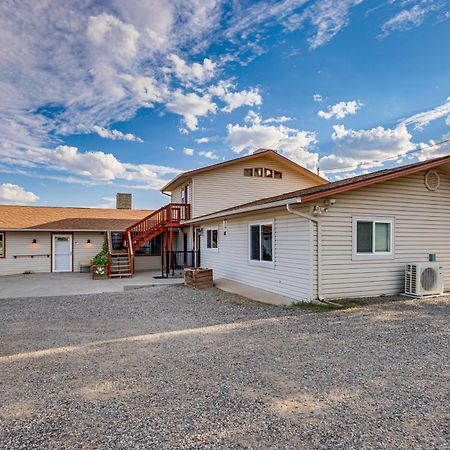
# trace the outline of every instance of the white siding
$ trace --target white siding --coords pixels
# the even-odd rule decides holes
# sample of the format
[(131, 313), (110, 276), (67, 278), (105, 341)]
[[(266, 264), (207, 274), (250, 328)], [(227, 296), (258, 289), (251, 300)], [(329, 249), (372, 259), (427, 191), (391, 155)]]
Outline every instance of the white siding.
[[(227, 234), (223, 235), (223, 222), (211, 222), (207, 224), (202, 224), (204, 231), (201, 241), (201, 266), (213, 268), (215, 278), (224, 278), (240, 282), (298, 300), (310, 299), (312, 295), (312, 263), (313, 257), (312, 238), (313, 226), (308, 220), (282, 212), (272, 212), (263, 214), (248, 216), (244, 218), (229, 218), (227, 224)], [(260, 220), (274, 220), (274, 268), (258, 266), (248, 263), (248, 223)], [(218, 251), (206, 249), (206, 229), (211, 226), (218, 226)]]
[[(276, 195), (317, 185), (318, 183), (281, 163), (275, 163), (272, 159), (262, 157), (259, 161), (243, 162), (194, 176), (193, 181), (192, 218), (255, 200)], [(251, 168), (260, 167), (281, 171), (283, 175), (281, 179), (258, 177), (244, 177), (243, 170), (247, 167)], [(177, 192), (174, 199), (179, 197)]]
[[(80, 260), (92, 260), (102, 249), (104, 238), (104, 232), (74, 232), (73, 237), (73, 272), (80, 272)], [(91, 242), (89, 245), (87, 242), (89, 239)]]
[[(51, 253), (50, 232), (6, 232), (6, 258), (0, 258), (0, 275), (19, 274), (29, 271), (34, 272), (51, 272), (51, 257), (37, 255), (50, 255)], [(19, 255), (36, 255), (33, 258), (25, 256), (13, 258)], [(33, 239), (37, 240), (37, 244), (32, 244)]]
[[(353, 297), (401, 293), (404, 288), (404, 265), (410, 262), (427, 262), (429, 253), (436, 253), (439, 262), (443, 264), (445, 276), (445, 289), (450, 290), (450, 176), (441, 172), (441, 188), (436, 192), (429, 192), (424, 185), (424, 172), (416, 174), (335, 196), (336, 204), (320, 219), (322, 223), (322, 294), (326, 298)], [(371, 260), (352, 260), (352, 217), (362, 215), (394, 218), (394, 255), (390, 258)]]

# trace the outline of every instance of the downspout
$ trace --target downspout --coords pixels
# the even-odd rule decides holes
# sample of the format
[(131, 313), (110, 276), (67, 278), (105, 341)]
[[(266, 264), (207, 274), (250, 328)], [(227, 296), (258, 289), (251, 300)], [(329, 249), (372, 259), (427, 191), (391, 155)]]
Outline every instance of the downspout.
[(321, 253), (321, 246), (322, 236), (321, 225), (319, 219), (306, 214), (296, 210), (292, 209), (291, 205), (300, 203), (301, 199), (297, 199), (296, 203), (286, 204), (286, 208), (289, 213), (295, 215), (299, 216), (308, 220), (316, 224), (317, 228), (317, 296), (320, 303), (326, 303), (323, 298), (321, 291), (321, 282), (322, 278), (321, 269), (321, 265), (322, 260)]

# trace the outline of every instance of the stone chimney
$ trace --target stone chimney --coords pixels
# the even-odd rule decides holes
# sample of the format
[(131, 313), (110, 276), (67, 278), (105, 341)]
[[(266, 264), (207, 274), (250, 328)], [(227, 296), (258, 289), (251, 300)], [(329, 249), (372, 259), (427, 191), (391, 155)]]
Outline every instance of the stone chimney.
[(116, 209), (132, 209), (132, 194), (130, 193), (117, 193), (116, 196)]

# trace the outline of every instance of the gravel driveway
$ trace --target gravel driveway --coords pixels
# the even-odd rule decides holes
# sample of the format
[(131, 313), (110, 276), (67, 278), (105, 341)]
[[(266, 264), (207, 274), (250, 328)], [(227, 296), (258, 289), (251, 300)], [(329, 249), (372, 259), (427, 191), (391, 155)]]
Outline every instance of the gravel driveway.
[(279, 308), (250, 303), (237, 296), (216, 290), (193, 291), (183, 285), (86, 296), (0, 300), (0, 448), (150, 448), (154, 449), (245, 448), (300, 449), (318, 448), (373, 449), (448, 448), (449, 328), (449, 299), (409, 300), (331, 312), (315, 313), (296, 308)]

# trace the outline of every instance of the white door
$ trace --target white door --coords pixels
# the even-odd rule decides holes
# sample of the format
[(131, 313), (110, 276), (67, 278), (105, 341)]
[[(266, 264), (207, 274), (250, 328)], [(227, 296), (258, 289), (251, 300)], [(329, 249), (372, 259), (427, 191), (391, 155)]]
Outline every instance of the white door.
[(59, 235), (53, 235), (53, 272), (72, 272), (72, 235)]

